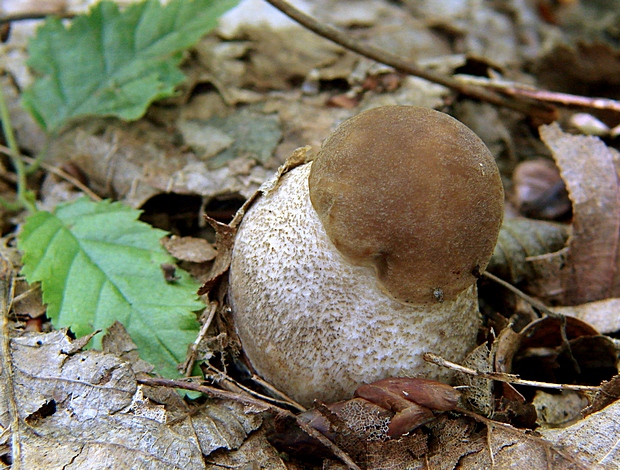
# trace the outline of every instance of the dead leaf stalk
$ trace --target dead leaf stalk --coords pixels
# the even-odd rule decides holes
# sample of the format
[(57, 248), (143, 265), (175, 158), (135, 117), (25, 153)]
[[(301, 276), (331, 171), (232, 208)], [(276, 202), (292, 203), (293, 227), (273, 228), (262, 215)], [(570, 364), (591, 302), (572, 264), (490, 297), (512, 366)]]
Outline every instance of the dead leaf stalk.
[[(20, 21), (43, 20), (49, 17), (50, 13), (25, 12), (27, 13), (20, 13), (3, 15), (0, 19), (0, 25)], [(75, 17), (77, 13), (71, 12), (58, 11), (53, 13), (56, 17), (64, 19), (71, 19)]]
[(6, 396), (9, 413), (11, 418), (12, 469), (17, 470), (21, 469), (21, 442), (19, 413), (15, 397), (13, 377), (12, 359), (10, 349), (9, 320), (9, 314), (13, 299), (14, 287), (14, 271), (12, 266), (9, 261), (2, 256), (0, 259), (0, 314), (2, 317), (2, 324), (1, 328), (2, 334), (1, 348), (2, 354), (2, 373), (7, 393)]
[(8, 147), (0, 145), (0, 152), (10, 157), (14, 157), (19, 158), (30, 164), (37, 164), (47, 171), (67, 181), (91, 198), (90, 199), (96, 202), (104, 200), (76, 178), (62, 170), (44, 162), (40, 162), (34, 158), (21, 155), (15, 156), (13, 152)]
[(326, 24), (322, 24), (312, 17), (298, 10), (283, 0), (265, 0), (270, 4), (309, 30), (349, 50), (405, 73), (442, 85), (464, 95), (517, 111), (547, 123), (555, 121), (557, 117), (555, 109), (547, 105), (536, 102), (527, 102), (523, 100), (510, 99), (492, 90), (462, 82), (453, 78), (426, 70), (412, 63), (405, 61), (386, 51), (368, 44), (364, 44), (354, 39), (348, 34), (336, 28)]
[(244, 393), (235, 393), (191, 382), (180, 380), (173, 380), (157, 378), (137, 378), (138, 383), (149, 386), (175, 388), (200, 392), (212, 398), (236, 401), (249, 406), (254, 406), (276, 414), (294, 419), (299, 427), (310, 436), (318, 441), (332, 452), (336, 456), (351, 470), (361, 470), (359, 466), (342, 450), (321, 433), (304, 422), (300, 419), (292, 412), (269, 403), (252, 397)]
[(428, 362), (436, 365), (454, 370), (461, 373), (473, 376), (512, 384), (550, 389), (595, 392), (600, 390), (599, 386), (576, 385), (568, 384), (560, 384), (541, 382), (522, 379), (515, 375), (497, 372), (484, 372), (469, 368), (447, 360), (437, 355), (430, 353), (425, 353), (422, 358)]
[(219, 303), (212, 300), (210, 303), (210, 307), (208, 315), (204, 321), (195, 341), (192, 344), (189, 349), (186, 361), (183, 368), (185, 377), (190, 377), (198, 354), (198, 347), (200, 343), (205, 337), (210, 326), (215, 316)]
[(252, 375), (251, 379), (256, 383), (265, 388), (277, 396), (281, 397), (282, 401), (287, 404), (297, 409), (302, 412), (307, 411), (305, 407), (304, 407), (288, 396), (265, 381), (261, 378), (256, 375)]
[(235, 390), (241, 390), (259, 399), (281, 406), (290, 406), (297, 409), (301, 412), (307, 411), (306, 409), (270, 385), (263, 381), (259, 382), (255, 380), (256, 376), (251, 377), (253, 380), (271, 391), (276, 395), (284, 398), (282, 400), (263, 395), (247, 387), (228, 376), (208, 363), (205, 363), (205, 367), (215, 372), (218, 377), (213, 379), (224, 388), (235, 393)]

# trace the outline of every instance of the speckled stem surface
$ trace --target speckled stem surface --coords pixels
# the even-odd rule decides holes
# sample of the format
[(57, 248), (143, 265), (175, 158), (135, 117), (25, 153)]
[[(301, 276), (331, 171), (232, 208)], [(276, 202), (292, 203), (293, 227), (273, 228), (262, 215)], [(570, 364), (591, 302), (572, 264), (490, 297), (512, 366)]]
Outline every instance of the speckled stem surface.
[(378, 286), (373, 268), (352, 265), (342, 257), (329, 239), (310, 202), (307, 182), (311, 163), (297, 168), (285, 175), (276, 188), (256, 201), (244, 218), (236, 239), (230, 271), (230, 298), (235, 324), (245, 352), (256, 372), (276, 387), (304, 405), (311, 405), (315, 399), (326, 402), (349, 398), (357, 386), (388, 377), (417, 376), (448, 381), (451, 372), (423, 362), (422, 353), (429, 351), (458, 363), (474, 346), (480, 322), (476, 286), (472, 285), (453, 301), (422, 307), (401, 304), (386, 296)]

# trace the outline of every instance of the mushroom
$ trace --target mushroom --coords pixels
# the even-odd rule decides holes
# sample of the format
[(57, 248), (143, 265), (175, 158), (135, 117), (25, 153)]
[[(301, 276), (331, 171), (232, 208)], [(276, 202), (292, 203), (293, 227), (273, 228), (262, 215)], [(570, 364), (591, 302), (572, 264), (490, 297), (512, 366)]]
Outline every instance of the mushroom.
[(240, 225), (235, 242), (230, 269), (229, 295), (235, 326), (247, 357), (258, 374), (301, 404), (310, 405), (315, 399), (326, 402), (348, 398), (359, 385), (389, 377), (418, 376), (448, 381), (452, 373), (423, 362), (422, 353), (429, 351), (458, 362), (474, 347), (481, 320), (478, 308), (476, 278), (486, 268), (494, 248), (502, 220), (504, 195), (500, 176), (492, 154), (472, 131), (454, 118), (432, 109), (404, 106), (387, 106), (368, 110), (342, 123), (324, 143), (316, 160), (293, 169), (251, 206)]

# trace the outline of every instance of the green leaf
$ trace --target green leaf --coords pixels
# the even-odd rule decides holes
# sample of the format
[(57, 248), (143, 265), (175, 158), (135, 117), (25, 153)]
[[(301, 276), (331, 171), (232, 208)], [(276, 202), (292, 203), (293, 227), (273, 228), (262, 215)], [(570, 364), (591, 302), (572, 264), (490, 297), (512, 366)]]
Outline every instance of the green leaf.
[[(193, 312), (205, 306), (196, 297), (197, 285), (186, 272), (176, 270), (180, 279), (174, 283), (166, 283), (160, 264), (175, 262), (159, 243), (165, 233), (137, 220), (140, 212), (118, 203), (105, 202), (97, 203), (82, 198), (74, 202), (58, 206), (54, 213), (38, 212), (28, 217), (19, 236), (18, 245), (23, 252), (23, 272), (29, 283), (41, 282), (44, 303), (48, 304), (47, 314), (55, 327), (69, 327), (79, 337), (95, 330), (108, 328), (116, 319), (122, 323), (138, 347), (141, 357), (155, 366), (157, 371), (167, 377), (178, 377), (176, 366), (185, 359), (188, 344), (195, 340), (199, 325)], [(94, 347), (100, 346), (100, 335), (96, 335)]]
[(158, 99), (170, 96), (185, 77), (178, 68), (184, 50), (196, 43), (201, 37), (216, 26), (218, 16), (237, 4), (239, 0), (173, 0), (163, 7), (158, 0), (149, 0), (127, 6), (122, 12), (114, 2), (105, 0), (95, 5), (88, 15), (76, 17), (68, 28), (59, 18), (48, 18), (38, 30), (29, 47), (30, 58), (28, 64), (40, 76), (23, 95), (24, 105), (48, 132), (55, 132), (72, 119), (84, 116), (115, 116), (125, 120), (135, 120), (144, 115), (149, 104)]

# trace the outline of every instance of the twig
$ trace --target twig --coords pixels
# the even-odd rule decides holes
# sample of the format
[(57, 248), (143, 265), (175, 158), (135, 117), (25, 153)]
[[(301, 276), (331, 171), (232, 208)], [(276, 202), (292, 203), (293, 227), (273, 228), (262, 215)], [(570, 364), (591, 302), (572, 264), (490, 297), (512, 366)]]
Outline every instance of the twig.
[[(229, 390), (234, 387), (244, 391), (249, 394), (262, 400), (281, 406), (291, 406), (302, 412), (306, 411), (306, 409), (292, 400), (288, 401), (267, 396), (250, 389), (214, 367), (206, 361), (205, 365), (208, 369), (214, 371), (218, 377), (217, 379), (214, 375), (214, 381), (223, 386)], [(276, 395), (286, 396), (281, 393), (276, 393)], [(270, 390), (276, 390), (275, 388), (271, 387)]]
[(18, 295), (13, 298), (12, 304), (16, 304), (29, 296), (40, 289), (40, 285), (36, 285), (31, 287), (25, 291)]
[(483, 271), (482, 275), (506, 288), (519, 297), (527, 302), (532, 306), (541, 312), (549, 316), (556, 318), (561, 315), (556, 312), (551, 311), (550, 309), (541, 302), (526, 294), (511, 284), (504, 280), (487, 271)]
[(256, 383), (265, 388), (275, 395), (281, 397), (282, 401), (288, 405), (293, 407), (301, 411), (306, 411), (306, 408), (301, 405), (291, 398), (261, 378), (256, 375), (252, 375), (251, 379)]
[(512, 87), (502, 88), (501, 91), (506, 94), (512, 96), (521, 96), (540, 101), (559, 103), (568, 106), (575, 106), (609, 110), (620, 112), (620, 102), (615, 100), (597, 97), (587, 97), (544, 90), (516, 87)]
[(399, 57), (381, 49), (368, 44), (363, 44), (337, 28), (319, 22), (312, 17), (298, 10), (283, 0), (265, 0), (270, 4), (309, 30), (347, 49), (383, 64), (390, 66), (399, 71), (425, 79), (431, 82), (439, 84), (470, 97), (488, 102), (498, 106), (506, 107), (536, 118), (545, 123), (553, 122), (556, 118), (556, 110), (544, 104), (533, 102), (528, 103), (522, 100), (509, 99), (492, 90), (464, 83), (452, 78), (426, 70), (412, 63), (403, 60)]
[(53, 12), (47, 13), (29, 12), (24, 13), (10, 14), (0, 17), (0, 25), (4, 24), (18, 21), (37, 20), (42, 20), (48, 17), (52, 16), (64, 19), (69, 19), (73, 18), (78, 14), (74, 13), (64, 12), (59, 12), (55, 13)]
[(576, 385), (566, 384), (558, 384), (534, 381), (522, 379), (515, 375), (497, 372), (484, 372), (469, 368), (447, 360), (437, 355), (430, 353), (425, 353), (422, 358), (428, 362), (439, 366), (448, 368), (468, 375), (512, 384), (551, 389), (596, 392), (600, 390), (599, 386)]
[[(47, 171), (67, 181), (83, 192), (91, 198), (91, 200), (98, 202), (104, 200), (102, 198), (81, 182), (76, 178), (62, 170), (58, 168), (43, 162), (37, 162), (41, 167)], [(5, 146), (0, 145), (0, 152), (14, 159), (15, 156), (12, 150)], [(38, 161), (34, 158), (22, 155), (18, 155), (19, 158), (31, 164), (32, 164)]]
[(14, 271), (9, 261), (0, 254), (0, 298), (1, 332), (2, 336), (1, 340), (2, 368), (8, 410), (11, 418), (11, 424), (12, 470), (19, 470), (21, 467), (21, 438), (19, 412), (15, 398), (15, 394), (13, 378), (13, 368), (12, 359), (10, 351), (10, 339), (8, 323), (9, 314), (12, 303), (14, 291)]
[(495, 90), (505, 95), (533, 99), (540, 102), (557, 103), (568, 106), (610, 110), (616, 112), (620, 112), (620, 101), (606, 98), (581, 96), (539, 89), (535, 87), (510, 81), (502, 81), (492, 78), (464, 75), (457, 75), (456, 79), (463, 82)]
[(246, 394), (236, 393), (221, 390), (214, 387), (196, 384), (196, 383), (179, 380), (174, 380), (155, 378), (138, 378), (137, 382), (147, 386), (175, 388), (197, 391), (205, 394), (213, 398), (223, 399), (236, 401), (250, 406), (254, 406), (294, 419), (299, 427), (310, 436), (319, 441), (332, 452), (351, 470), (361, 470), (348, 455), (321, 433), (297, 417), (294, 413), (261, 400), (256, 399)]

